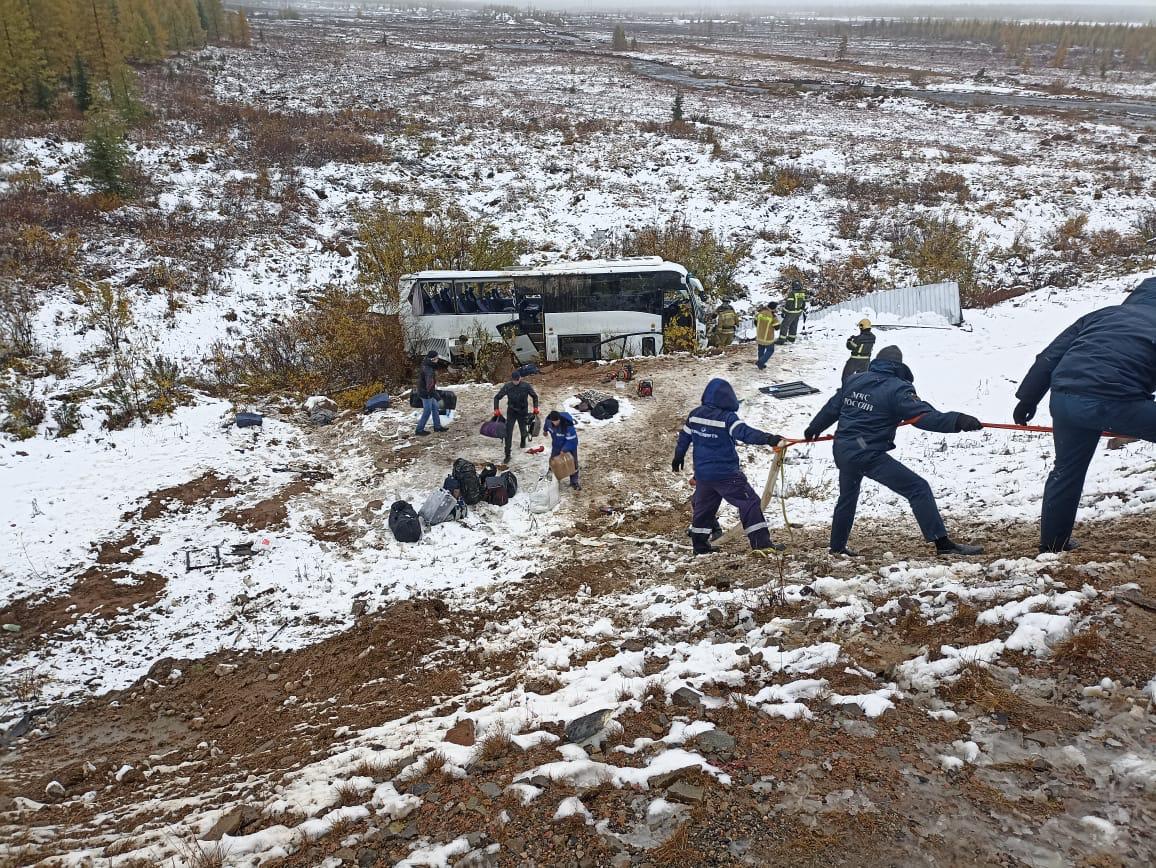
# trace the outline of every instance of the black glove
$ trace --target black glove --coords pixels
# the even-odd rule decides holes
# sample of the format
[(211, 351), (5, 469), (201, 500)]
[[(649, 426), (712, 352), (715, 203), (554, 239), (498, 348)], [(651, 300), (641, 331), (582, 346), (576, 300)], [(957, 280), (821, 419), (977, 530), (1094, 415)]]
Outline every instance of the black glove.
[(684, 457), (680, 456), (675, 456), (671, 464), (672, 472), (677, 473), (683, 470), (684, 463)]
[(1014, 409), (1013, 414), (1013, 419), (1016, 425), (1027, 425), (1034, 416), (1036, 412), (1036, 406), (1026, 401), (1021, 400)]
[(767, 445), (773, 447), (777, 447), (783, 438), (779, 435), (769, 435)]
[(981, 430), (983, 426), (982, 422), (975, 417), (965, 414), (959, 413), (957, 420), (956, 432), (972, 432)]
[(811, 442), (817, 439), (820, 435), (820, 431), (809, 426), (804, 433), (804, 441)]

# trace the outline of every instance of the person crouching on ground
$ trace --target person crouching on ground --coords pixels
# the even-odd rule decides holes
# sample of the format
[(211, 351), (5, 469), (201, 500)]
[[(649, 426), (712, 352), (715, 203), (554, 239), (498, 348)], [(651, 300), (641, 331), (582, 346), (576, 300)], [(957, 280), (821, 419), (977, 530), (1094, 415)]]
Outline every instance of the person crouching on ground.
[(547, 414), (543, 433), (551, 437), (551, 447), (550, 458), (552, 459), (564, 452), (572, 453), (576, 470), (568, 479), (573, 490), (581, 490), (581, 485), (579, 479), (578, 456), (578, 437), (573, 417), (568, 413), (556, 411), (552, 411)]
[(520, 448), (525, 448), (531, 414), (529, 404), (532, 399), (534, 416), (539, 413), (539, 397), (530, 383), (524, 381), (519, 370), (515, 370), (511, 375), (510, 381), (506, 383), (493, 399), (494, 417), (500, 416), (499, 406), (502, 399), (507, 398), (507, 412), (506, 417), (504, 462), (508, 464), (511, 460), (512, 439), (514, 426), (517, 422), (520, 435)]
[(830, 548), (832, 554), (856, 555), (847, 546), (855, 515), (862, 479), (870, 478), (907, 499), (926, 540), (935, 543), (938, 554), (977, 555), (984, 551), (978, 546), (957, 544), (949, 538), (930, 486), (924, 479), (887, 454), (895, 448), (894, 438), (897, 427), (903, 421), (915, 419), (914, 426), (925, 430), (943, 433), (980, 431), (982, 423), (974, 417), (957, 412), (941, 412), (919, 398), (913, 387), (913, 374), (903, 362), (900, 348), (890, 346), (881, 350), (866, 372), (853, 377), (837, 391), (811, 422), (804, 434), (806, 441), (813, 441), (832, 424), (839, 423), (834, 437), (833, 455), (839, 474), (839, 496), (832, 521)]
[(742, 442), (752, 445), (777, 446), (781, 438), (746, 425), (737, 415), (739, 403), (731, 383), (716, 377), (708, 383), (702, 397), (702, 404), (691, 413), (679, 435), (671, 467), (674, 474), (682, 471), (687, 450), (693, 445), (693, 457), (696, 486), (693, 499), (693, 515), (689, 532), (695, 554), (707, 554), (717, 550), (710, 545), (712, 533), (717, 527), (717, 512), (723, 499), (737, 508), (753, 554), (763, 556), (781, 550), (783, 546), (772, 543), (767, 522), (762, 512), (760, 500), (741, 470), (735, 443)]

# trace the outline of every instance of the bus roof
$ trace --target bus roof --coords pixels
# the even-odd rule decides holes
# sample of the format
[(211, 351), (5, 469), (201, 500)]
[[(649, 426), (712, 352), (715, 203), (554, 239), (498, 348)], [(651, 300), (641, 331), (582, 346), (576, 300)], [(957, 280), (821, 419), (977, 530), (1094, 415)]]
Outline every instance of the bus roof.
[(503, 270), (472, 271), (466, 270), (429, 270), (403, 275), (401, 280), (428, 279), (442, 280), (459, 279), (481, 279), (511, 277), (531, 275), (594, 274), (651, 271), (674, 271), (686, 277), (688, 270), (680, 264), (666, 261), (656, 256), (630, 257), (612, 260), (589, 260), (560, 262), (534, 267), (514, 267)]

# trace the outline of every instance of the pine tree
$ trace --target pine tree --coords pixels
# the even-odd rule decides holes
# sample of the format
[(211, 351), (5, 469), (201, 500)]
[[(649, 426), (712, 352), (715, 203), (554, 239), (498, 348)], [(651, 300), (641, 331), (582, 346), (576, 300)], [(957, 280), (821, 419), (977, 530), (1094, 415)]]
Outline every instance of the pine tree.
[(683, 97), (681, 91), (676, 91), (672, 108), (672, 120), (674, 123), (678, 123), (682, 122), (684, 118), (683, 109)]
[(611, 47), (612, 51), (626, 51), (629, 47), (627, 37), (623, 26), (620, 24), (615, 26), (613, 33)]
[(840, 39), (836, 55), (836, 59), (842, 61), (847, 58), (848, 48), (848, 36), (844, 33), (840, 38)]
[(99, 191), (117, 196), (125, 196), (131, 191), (126, 174), (130, 163), (129, 155), (124, 143), (124, 130), (119, 118), (108, 109), (93, 115), (90, 119), (86, 141), (84, 170)]
[(73, 96), (77, 109), (83, 113), (88, 111), (92, 103), (92, 99), (86, 67), (81, 57), (76, 55), (72, 83)]

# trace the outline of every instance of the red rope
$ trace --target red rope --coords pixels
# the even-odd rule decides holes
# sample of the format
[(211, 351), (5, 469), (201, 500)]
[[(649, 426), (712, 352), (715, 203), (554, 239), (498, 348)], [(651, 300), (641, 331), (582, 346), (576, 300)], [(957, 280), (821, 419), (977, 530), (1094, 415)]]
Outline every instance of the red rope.
[[(1054, 428), (1049, 426), (1033, 425), (1023, 425), (983, 422), (983, 429), (993, 429), (1039, 433), (1054, 433)], [(808, 444), (831, 441), (835, 440), (834, 435), (824, 435), (809, 441), (799, 438), (783, 438), (777, 448), (785, 448), (799, 444)], [(1109, 432), (1102, 432), (1100, 437), (1115, 437), (1126, 436)], [(904, 421), (899, 425), (909, 425), (919, 420), (917, 418)]]

